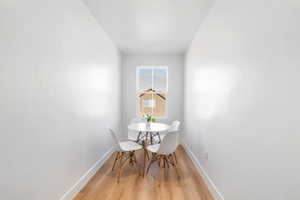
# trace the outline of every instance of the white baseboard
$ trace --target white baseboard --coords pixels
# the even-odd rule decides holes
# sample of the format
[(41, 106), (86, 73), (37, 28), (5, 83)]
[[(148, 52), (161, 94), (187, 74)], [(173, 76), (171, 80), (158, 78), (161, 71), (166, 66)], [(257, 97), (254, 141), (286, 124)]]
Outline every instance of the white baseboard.
[(72, 200), (83, 188), (88, 182), (102, 166), (105, 162), (111, 155), (113, 152), (113, 148), (111, 148), (85, 173), (64, 195), (59, 199), (62, 200)]
[(224, 198), (217, 188), (216, 186), (206, 172), (199, 161), (191, 150), (189, 146), (184, 142), (182, 142), (182, 144), (184, 148), (190, 157), (194, 164), (197, 168), (199, 172), (202, 176), (205, 182), (209, 189), (215, 200), (224, 200)]

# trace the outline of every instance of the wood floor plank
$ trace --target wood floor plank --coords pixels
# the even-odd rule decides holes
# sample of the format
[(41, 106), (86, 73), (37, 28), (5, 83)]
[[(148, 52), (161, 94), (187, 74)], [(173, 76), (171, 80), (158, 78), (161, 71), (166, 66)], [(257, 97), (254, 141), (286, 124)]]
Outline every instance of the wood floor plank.
[(176, 152), (178, 161), (177, 168), (177, 173), (174, 167), (170, 166), (169, 168), (159, 168), (157, 163), (154, 163), (151, 167), (148, 174), (143, 178), (142, 174), (143, 164), (143, 152), (141, 151), (136, 153), (138, 164), (132, 167), (127, 163), (123, 168), (119, 184), (117, 181), (117, 171), (118, 165), (114, 171), (110, 171), (114, 161), (115, 154), (109, 159), (75, 198), (73, 200), (213, 200), (213, 198), (199, 173), (181, 145)]

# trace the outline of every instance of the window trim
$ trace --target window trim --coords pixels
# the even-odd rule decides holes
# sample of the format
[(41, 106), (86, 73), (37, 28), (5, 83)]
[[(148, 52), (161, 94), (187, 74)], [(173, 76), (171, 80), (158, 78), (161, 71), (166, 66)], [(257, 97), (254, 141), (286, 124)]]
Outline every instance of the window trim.
[(156, 117), (154, 118), (161, 119), (167, 119), (168, 117), (168, 104), (169, 98), (168, 100), (169, 82), (169, 70), (168, 66), (164, 65), (140, 65), (136, 67), (136, 87), (135, 91), (136, 99), (136, 116), (139, 117), (140, 117), (139, 113), (140, 113), (139, 99), (138, 95), (141, 90), (139, 87), (140, 85), (140, 73), (139, 73), (141, 69), (152, 69), (152, 87), (154, 90), (153, 85), (153, 75), (154, 69), (162, 69), (166, 70), (166, 91), (164, 91), (166, 96), (165, 109), (165, 115), (163, 116)]

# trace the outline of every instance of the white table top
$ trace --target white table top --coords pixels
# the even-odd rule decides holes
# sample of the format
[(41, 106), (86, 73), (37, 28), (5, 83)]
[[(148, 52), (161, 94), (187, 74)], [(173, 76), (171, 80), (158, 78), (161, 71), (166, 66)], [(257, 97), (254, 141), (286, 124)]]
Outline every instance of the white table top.
[(149, 127), (148, 125), (147, 127), (146, 123), (142, 122), (140, 123), (134, 123), (129, 125), (128, 128), (128, 129), (140, 132), (160, 132), (166, 131), (171, 128), (170, 127), (170, 126), (166, 124), (162, 123), (150, 123)]

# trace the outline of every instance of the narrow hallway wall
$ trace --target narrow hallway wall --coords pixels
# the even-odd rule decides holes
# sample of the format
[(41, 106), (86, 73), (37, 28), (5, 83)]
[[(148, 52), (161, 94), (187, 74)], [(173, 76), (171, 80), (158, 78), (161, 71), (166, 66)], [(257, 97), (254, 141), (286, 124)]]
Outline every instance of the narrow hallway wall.
[(199, 30), (186, 55), (185, 82), (185, 140), (202, 165), (205, 170), (226, 200), (300, 200), (300, 194), (299, 189), (300, 181), (299, 171), (300, 167), (300, 148), (299, 144), (300, 138), (299, 116), (300, 110), (299, 76), (300, 72), (300, 28), (299, 24), (300, 14), (300, 1), (290, 0), (285, 1), (275, 0), (260, 0), (242, 1), (230, 0), (224, 1), (216, 0), (212, 9)]
[(107, 131), (107, 127), (118, 128), (120, 119), (120, 77), (119, 52), (90, 13), (81, 0), (28, 0), (24, 1), (12, 0), (5, 0), (0, 2), (0, 129), (1, 136), (0, 143), (0, 155), (1, 159), (0, 172), (0, 187), (1, 199), (10, 200), (57, 200), (111, 148), (111, 141)]

